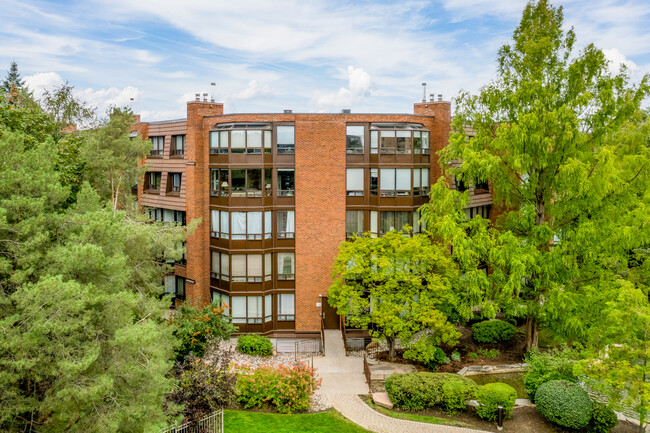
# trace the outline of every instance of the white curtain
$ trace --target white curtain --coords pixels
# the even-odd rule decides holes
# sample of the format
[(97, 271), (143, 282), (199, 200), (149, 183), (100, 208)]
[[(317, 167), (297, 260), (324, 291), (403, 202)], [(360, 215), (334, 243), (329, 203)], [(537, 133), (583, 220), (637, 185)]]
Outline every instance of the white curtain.
[(232, 266), (231, 273), (232, 281), (241, 281), (245, 280), (246, 274), (246, 255), (242, 254), (235, 254), (231, 256), (231, 268)]
[(262, 296), (247, 296), (248, 308), (248, 318), (262, 318)]
[(263, 212), (247, 212), (247, 222), (248, 234), (258, 235), (262, 235), (262, 218)]
[(260, 130), (248, 130), (247, 133), (247, 148), (261, 148), (262, 144), (262, 131)]
[(211, 210), (211, 231), (214, 232), (219, 232), (219, 211), (215, 210)]
[(294, 294), (278, 294), (278, 315), (295, 315), (295, 298)]
[(420, 233), (419, 213), (418, 211), (414, 211), (413, 214), (413, 233)]
[(267, 322), (271, 320), (272, 318), (272, 295), (265, 295), (264, 299), (265, 319), (264, 321)]
[(421, 185), (421, 169), (417, 168), (415, 170), (414, 168), (413, 183), (414, 188), (419, 188)]
[(411, 191), (411, 169), (396, 169), (396, 190), (403, 191)]
[(265, 280), (270, 280), (272, 275), (272, 254), (270, 253), (266, 253), (264, 257), (264, 268)]
[(221, 274), (227, 278), (225, 278), (227, 281), (229, 274), (230, 276), (229, 270), (230, 266), (229, 265), (229, 255), (227, 254), (221, 253)]
[(219, 275), (220, 267), (220, 254), (217, 252), (212, 251), (211, 254), (211, 271)]
[(163, 221), (168, 222), (174, 221), (174, 212), (173, 210), (165, 209), (163, 210), (164, 216)]
[(364, 188), (364, 168), (353, 168), (351, 169), (347, 169), (346, 185), (347, 191), (362, 191)]
[(422, 179), (421, 183), (424, 187), (428, 188), (430, 187), (429, 174), (429, 169), (427, 168), (423, 168), (422, 171), (422, 176), (421, 174)]
[(232, 239), (246, 239), (246, 212), (231, 212)]
[(378, 232), (378, 211), (370, 211), (370, 230), (373, 235), (376, 236)]
[(231, 305), (232, 311), (233, 323), (246, 323), (246, 297), (241, 296), (232, 297)]
[(227, 149), (228, 147), (228, 131), (220, 131), (219, 142), (219, 147), (223, 149)]
[(243, 149), (245, 146), (245, 131), (231, 131), (231, 148)]
[(262, 277), (262, 254), (252, 254), (247, 256), (247, 263), (248, 277)]
[(219, 132), (217, 131), (211, 131), (210, 134), (210, 148), (213, 149), (217, 149), (219, 146)]
[(278, 253), (278, 274), (294, 274), (294, 253)]
[(229, 232), (229, 212), (227, 211), (220, 211), (220, 224), (222, 236), (224, 234), (228, 234)]
[(164, 279), (165, 285), (165, 293), (175, 293), (175, 276), (171, 275), (167, 276), (166, 275)]
[(272, 213), (271, 211), (268, 211), (264, 212), (264, 232), (265, 236), (264, 237), (269, 240), (272, 236)]
[(395, 190), (395, 169), (380, 169), (380, 190)]
[(286, 230), (287, 232), (291, 233), (295, 232), (295, 212), (293, 211), (287, 211), (287, 215)]

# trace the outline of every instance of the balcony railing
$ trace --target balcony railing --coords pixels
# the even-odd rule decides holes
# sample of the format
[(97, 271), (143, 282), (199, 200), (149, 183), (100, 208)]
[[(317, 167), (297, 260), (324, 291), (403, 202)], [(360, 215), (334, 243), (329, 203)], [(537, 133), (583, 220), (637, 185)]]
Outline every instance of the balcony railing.
[(163, 149), (153, 149), (151, 150), (150, 151), (150, 155), (153, 156), (162, 156), (163, 154)]

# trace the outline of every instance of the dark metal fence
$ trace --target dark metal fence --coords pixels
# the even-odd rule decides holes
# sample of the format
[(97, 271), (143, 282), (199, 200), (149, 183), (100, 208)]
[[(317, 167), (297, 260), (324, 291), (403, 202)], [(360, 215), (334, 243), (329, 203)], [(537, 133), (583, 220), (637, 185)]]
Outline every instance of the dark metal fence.
[(198, 421), (185, 423), (180, 425), (163, 430), (159, 433), (224, 433), (223, 409), (215, 412)]

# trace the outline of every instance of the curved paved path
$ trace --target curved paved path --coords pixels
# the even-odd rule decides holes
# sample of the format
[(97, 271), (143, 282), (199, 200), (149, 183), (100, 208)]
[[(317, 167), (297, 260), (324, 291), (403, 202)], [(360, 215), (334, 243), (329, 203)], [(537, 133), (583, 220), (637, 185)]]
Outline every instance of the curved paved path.
[(345, 417), (351, 421), (362, 427), (377, 433), (479, 433), (485, 431), (465, 428), (418, 422), (400, 419), (392, 418), (379, 413), (371, 408), (360, 399), (358, 395), (342, 394), (326, 396), (333, 407), (337, 410)]

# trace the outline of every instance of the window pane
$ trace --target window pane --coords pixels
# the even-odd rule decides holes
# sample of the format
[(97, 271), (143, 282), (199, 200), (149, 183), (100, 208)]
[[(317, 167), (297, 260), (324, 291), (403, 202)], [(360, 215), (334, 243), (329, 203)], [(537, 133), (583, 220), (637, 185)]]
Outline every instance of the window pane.
[(264, 214), (264, 238), (269, 240), (272, 236), (272, 212), (270, 211), (265, 211)]
[(221, 211), (220, 216), (220, 226), (221, 230), (220, 230), (222, 235), (226, 234), (226, 236), (229, 232), (229, 212), (227, 211)]
[(249, 130), (245, 133), (247, 133), (247, 148), (261, 148), (262, 146), (262, 131), (258, 130)]
[(270, 150), (272, 147), (272, 131), (268, 130), (267, 130), (265, 131), (264, 132), (264, 148)]
[(212, 251), (211, 254), (211, 272), (215, 273), (219, 276), (220, 268), (220, 254), (217, 252)]
[(268, 278), (265, 279), (269, 280), (272, 274), (272, 254), (267, 252), (264, 256), (264, 273)]
[(231, 304), (232, 311), (233, 323), (246, 323), (246, 297), (240, 296), (233, 296), (231, 301), (232, 305)]
[(363, 153), (364, 147), (364, 140), (365, 126), (347, 126), (346, 131), (346, 141), (347, 153), (355, 154), (358, 153), (360, 154)]
[(411, 191), (411, 169), (396, 169), (396, 189), (399, 191)]
[(421, 185), (421, 169), (417, 168), (413, 170), (413, 184), (414, 188), (419, 188)]
[(221, 274), (227, 277), (230, 275), (229, 268), (229, 255), (227, 254), (221, 253)]
[(413, 223), (412, 225), (413, 229), (413, 233), (420, 233), (419, 213), (418, 211), (414, 211), (413, 214)]
[(394, 223), (394, 212), (390, 211), (380, 211), (380, 233), (383, 234), (389, 232), (395, 228)]
[(429, 175), (430, 169), (426, 168), (423, 168), (422, 170), (421, 179), (422, 177), (421, 183), (423, 187), (425, 187), (426, 190), (428, 190), (430, 186)]
[(283, 279), (293, 279), (294, 269), (294, 253), (277, 253), (278, 259), (278, 272), (279, 276), (284, 274), (285, 278)]
[(231, 177), (232, 197), (245, 197), (246, 181), (246, 170), (237, 170), (233, 169), (231, 172)]
[(219, 146), (219, 132), (217, 131), (211, 131), (210, 134), (210, 149), (217, 149)]
[(395, 227), (398, 231), (402, 229), (404, 225), (410, 225), (412, 216), (411, 217), (411, 212), (399, 211), (400, 212), (395, 212)]
[(271, 320), (272, 318), (272, 295), (265, 295), (264, 300), (264, 305), (265, 317), (264, 321), (267, 322)]
[(425, 149), (429, 149), (429, 132), (427, 131), (423, 131), (422, 134), (422, 148)]
[(218, 189), (220, 197), (221, 196), (228, 196), (229, 194), (229, 182), (228, 169), (219, 169), (219, 181), (218, 179), (219, 184), (217, 189)]
[(378, 211), (371, 211), (370, 214), (370, 231), (374, 234), (376, 235), (378, 231)]
[[(248, 310), (248, 318), (258, 319), (262, 319), (262, 296), (247, 296)], [(249, 323), (260, 323), (258, 322), (253, 322), (249, 321)]]
[(262, 235), (262, 212), (247, 212), (247, 227), (249, 235)]
[(377, 154), (378, 152), (379, 135), (379, 131), (371, 131), (371, 153), (373, 154)]
[(220, 153), (227, 153), (228, 149), (229, 140), (228, 137), (228, 131), (220, 131), (219, 136), (219, 141)]
[(240, 130), (232, 130), (231, 133), (231, 152), (236, 153), (242, 153), (245, 146), (245, 135), (246, 131)]
[(247, 262), (248, 277), (262, 277), (262, 254), (252, 254), (248, 255)]
[(173, 210), (165, 209), (163, 211), (163, 221), (166, 222), (170, 222), (174, 221), (174, 212)]
[(233, 282), (241, 281), (245, 281), (246, 273), (246, 255), (242, 254), (235, 254), (231, 256), (231, 276)]
[(231, 212), (232, 239), (246, 239), (246, 212)]
[(355, 211), (346, 211), (346, 232), (349, 236), (353, 234), (359, 234), (363, 233), (363, 219), (364, 211), (353, 210)]
[(262, 178), (261, 180), (262, 173), (262, 169), (247, 169), (248, 180), (248, 184), (247, 188), (249, 193), (248, 196), (257, 196), (261, 197), (262, 183)]
[(294, 133), (294, 126), (277, 126), (277, 142), (278, 148), (283, 147), (293, 147), (295, 142)]
[(214, 234), (218, 234), (219, 230), (219, 211), (215, 210), (211, 210), (211, 230)]
[(352, 169), (346, 169), (346, 187), (348, 191), (363, 191), (364, 187), (364, 168), (354, 168)]
[(294, 169), (278, 169), (278, 187), (280, 191), (280, 195), (293, 195), (293, 191), (295, 190), (294, 179)]
[(380, 184), (382, 190), (395, 190), (395, 169), (381, 169)]
[[(285, 315), (283, 316), (289, 315), (293, 316), (295, 313), (295, 294), (278, 294), (278, 315)], [(293, 320), (293, 318), (285, 318), (285, 320)]]

